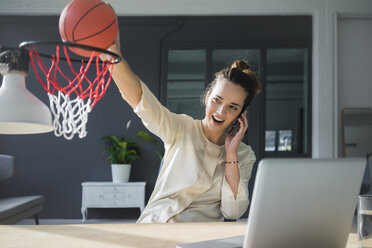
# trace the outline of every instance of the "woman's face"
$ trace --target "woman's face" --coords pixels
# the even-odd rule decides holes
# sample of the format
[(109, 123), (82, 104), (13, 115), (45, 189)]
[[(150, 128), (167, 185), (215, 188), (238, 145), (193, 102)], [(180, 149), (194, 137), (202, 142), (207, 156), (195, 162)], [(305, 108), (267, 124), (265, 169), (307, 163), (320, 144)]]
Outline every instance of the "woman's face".
[(240, 113), (244, 104), (244, 101), (247, 95), (246, 91), (239, 85), (234, 84), (225, 79), (219, 79), (210, 93), (206, 97), (205, 101), (206, 109), (206, 115), (204, 119), (205, 123), (210, 131), (220, 133), (224, 131), (230, 124)]

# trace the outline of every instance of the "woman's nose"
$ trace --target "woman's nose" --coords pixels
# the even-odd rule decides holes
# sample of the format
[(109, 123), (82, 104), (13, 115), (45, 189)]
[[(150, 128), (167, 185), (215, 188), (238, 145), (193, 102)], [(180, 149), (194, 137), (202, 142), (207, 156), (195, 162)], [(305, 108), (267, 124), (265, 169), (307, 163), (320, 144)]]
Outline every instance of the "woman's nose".
[(218, 109), (217, 108), (217, 113), (221, 115), (225, 115), (226, 113), (226, 107), (224, 105), (220, 105)]

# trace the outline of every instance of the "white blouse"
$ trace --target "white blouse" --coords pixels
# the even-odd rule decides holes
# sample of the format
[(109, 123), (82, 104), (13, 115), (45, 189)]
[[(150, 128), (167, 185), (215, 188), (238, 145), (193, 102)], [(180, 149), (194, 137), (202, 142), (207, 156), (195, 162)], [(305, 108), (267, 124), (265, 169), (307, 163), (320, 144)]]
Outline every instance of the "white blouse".
[(163, 165), (158, 176), (154, 189), (148, 203), (137, 222), (142, 223), (192, 222), (221, 221), (225, 218), (234, 219), (241, 217), (248, 207), (248, 183), (255, 160), (255, 156), (250, 146), (241, 142), (238, 149), (240, 180), (236, 200), (230, 187), (225, 178), (225, 151), (224, 146), (217, 145), (209, 141), (202, 132), (201, 120), (195, 120), (191, 117), (183, 114), (176, 114), (171, 112), (161, 104), (142, 81), (141, 83), (143, 93), (140, 101), (134, 111), (141, 119), (146, 128), (151, 132), (161, 138), (164, 143), (165, 149), (163, 160)]

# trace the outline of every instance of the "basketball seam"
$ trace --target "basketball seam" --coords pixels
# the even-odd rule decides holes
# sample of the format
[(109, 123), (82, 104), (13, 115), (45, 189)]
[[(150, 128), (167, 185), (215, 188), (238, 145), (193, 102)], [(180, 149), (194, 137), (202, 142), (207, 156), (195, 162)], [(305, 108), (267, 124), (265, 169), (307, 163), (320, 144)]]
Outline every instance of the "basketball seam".
[[(77, 40), (75, 40), (75, 30), (80, 22), (83, 20), (86, 15), (94, 9), (102, 5), (107, 4), (103, 2), (101, 3), (100, 3), (94, 6), (84, 13), (76, 23), (72, 31), (72, 39), (75, 43)], [(80, 38), (79, 40), (81, 40)]]
[(103, 29), (102, 30), (95, 33), (86, 37), (76, 40), (73, 40), (76, 42), (84, 40), (90, 38), (99, 34), (105, 31), (110, 27), (116, 22), (116, 18), (115, 18), (112, 23), (107, 26)]

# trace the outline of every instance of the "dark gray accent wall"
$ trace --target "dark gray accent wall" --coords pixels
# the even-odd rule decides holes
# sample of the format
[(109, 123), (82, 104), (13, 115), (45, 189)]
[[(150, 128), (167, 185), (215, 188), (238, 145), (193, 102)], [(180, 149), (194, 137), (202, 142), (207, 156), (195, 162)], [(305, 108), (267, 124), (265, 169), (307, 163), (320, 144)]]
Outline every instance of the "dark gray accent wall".
[[(89, 114), (87, 126), (88, 135), (83, 140), (76, 137), (70, 141), (61, 137), (57, 137), (52, 133), (28, 135), (0, 135), (0, 153), (13, 155), (16, 159), (15, 177), (0, 183), (0, 197), (7, 196), (40, 194), (45, 197), (44, 209), (40, 218), (80, 218), (81, 198), (81, 183), (85, 181), (111, 181), (111, 175), (110, 164), (102, 153), (103, 143), (101, 137), (107, 135), (119, 135), (124, 132), (126, 122), (130, 119), (134, 119), (127, 136), (133, 135), (139, 130), (144, 129), (143, 125), (130, 107), (121, 97), (114, 82), (111, 83), (106, 93)], [(126, 20), (120, 19), (120, 25), (122, 41), (122, 52), (136, 73), (144, 80), (155, 95), (159, 95), (159, 79), (160, 43), (161, 37), (171, 29), (174, 22), (171, 17), (165, 20), (153, 19), (130, 18)], [(17, 47), (20, 42), (28, 40), (60, 40), (58, 30), (58, 17), (37, 17), (13, 16), (7, 17), (1, 16), (0, 21), (0, 45)], [(147, 181), (146, 199), (148, 199), (155, 183), (160, 162), (154, 151), (154, 146), (147, 143), (140, 142), (142, 155), (132, 168), (130, 181)], [(27, 88), (36, 96), (49, 106), (49, 102), (46, 93), (36, 79), (30, 66), (26, 81)], [(138, 210), (125, 210), (115, 215), (137, 218), (139, 214)], [(99, 211), (103, 217), (109, 217), (112, 210)], [(162, 145), (160, 141), (157, 149), (162, 151)], [(65, 65), (63, 70), (69, 70)], [(127, 211), (132, 214), (126, 215)]]
[[(125, 123), (130, 119), (134, 119), (129, 133), (129, 137), (144, 128), (138, 117), (121, 97), (113, 81), (106, 94), (90, 113), (87, 125), (88, 136), (83, 139), (75, 138), (71, 141), (55, 137), (53, 133), (28, 135), (0, 135), (0, 153), (13, 155), (16, 159), (16, 169), (14, 177), (0, 183), (0, 197), (11, 196), (41, 194), (46, 198), (41, 218), (81, 218), (81, 183), (85, 181), (111, 181), (110, 164), (102, 153), (103, 143), (101, 137), (107, 135), (120, 135), (125, 131)], [(119, 21), (123, 54), (135, 72), (149, 87), (157, 97), (164, 93), (160, 83), (162, 42), (211, 42), (240, 41), (240, 34), (245, 37), (250, 36), (252, 44), (269, 43), (275, 41), (281, 43), (311, 40), (311, 17), (143, 17), (120, 17)], [(59, 40), (58, 16), (0, 16), (0, 45), (16, 47), (24, 40)], [(140, 143), (143, 156), (133, 166), (130, 181), (146, 181), (146, 201), (148, 200), (155, 184), (160, 162), (151, 144)], [(93, 216), (102, 217), (136, 218), (140, 215), (137, 209), (127, 210), (93, 210)], [(49, 106), (47, 95), (36, 79), (30, 67), (26, 81), (27, 88), (36, 96)], [(251, 121), (249, 126), (258, 128), (264, 123), (261, 117)], [(264, 115), (257, 112), (262, 108), (259, 101), (255, 103), (257, 115)], [(184, 26), (173, 34), (181, 18)], [(260, 147), (259, 138), (255, 138), (255, 146)], [(162, 145), (160, 141), (157, 150), (163, 150)], [(88, 217), (92, 217), (91, 210)]]

